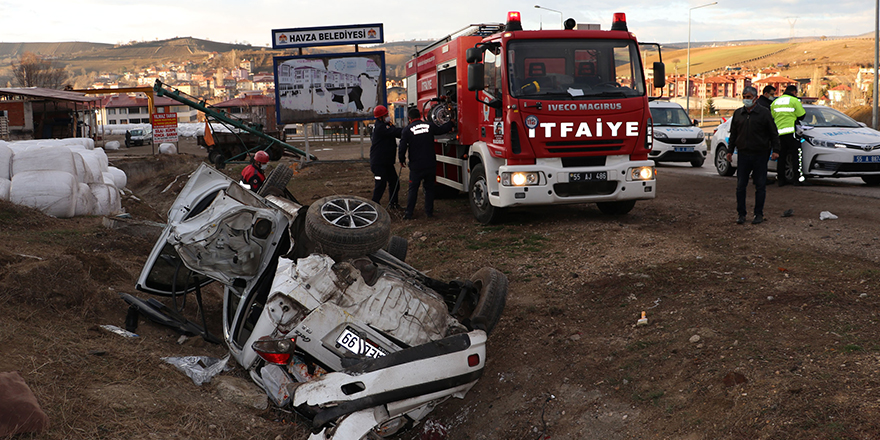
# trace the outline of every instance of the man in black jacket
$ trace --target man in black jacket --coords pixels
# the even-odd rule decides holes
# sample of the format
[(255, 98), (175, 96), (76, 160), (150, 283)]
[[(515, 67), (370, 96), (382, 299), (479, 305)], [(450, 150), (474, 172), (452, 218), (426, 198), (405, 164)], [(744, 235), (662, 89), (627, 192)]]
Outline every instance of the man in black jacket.
[(420, 111), (415, 107), (408, 109), (408, 116), (411, 122), (403, 131), (400, 142), (399, 159), (401, 166), (405, 166), (407, 150), (409, 153), (409, 184), (407, 206), (405, 210), (404, 219), (412, 219), (420, 184), (424, 186), (425, 192), (425, 212), (428, 218), (433, 217), (434, 186), (436, 177), (436, 160), (434, 146), (434, 135), (448, 133), (454, 126), (454, 121), (450, 121), (438, 127), (434, 124), (422, 121)]
[(402, 129), (391, 124), (388, 110), (384, 105), (377, 105), (374, 110), (375, 122), (373, 131), (371, 135), (370, 162), (370, 168), (374, 175), (375, 182), (372, 198), (374, 202), (379, 203), (387, 185), (389, 190), (389, 209), (401, 209), (398, 201), (399, 179), (394, 165), (396, 160), (397, 144), (396, 139), (401, 137)]
[(728, 161), (732, 161), (732, 151), (738, 150), (737, 184), (736, 188), (737, 210), (737, 224), (744, 224), (746, 214), (746, 190), (751, 173), (755, 187), (755, 203), (753, 224), (759, 224), (763, 222), (763, 211), (766, 195), (767, 167), (768, 159), (777, 159), (780, 146), (775, 123), (769, 110), (757, 104), (757, 90), (753, 87), (749, 86), (744, 88), (742, 94), (744, 106), (736, 110), (731, 121), (729, 141), (729, 151), (726, 157)]
[(762, 94), (758, 99), (757, 103), (765, 108), (770, 109), (772, 103), (775, 98), (775, 94), (777, 90), (774, 86), (768, 85), (763, 88)]

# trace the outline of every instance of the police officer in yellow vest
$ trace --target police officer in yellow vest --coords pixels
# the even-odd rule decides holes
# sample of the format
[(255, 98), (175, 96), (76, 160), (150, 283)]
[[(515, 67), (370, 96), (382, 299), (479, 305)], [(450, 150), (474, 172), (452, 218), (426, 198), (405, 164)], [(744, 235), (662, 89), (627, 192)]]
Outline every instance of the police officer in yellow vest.
[[(805, 112), (800, 101), (797, 97), (797, 85), (788, 85), (785, 90), (783, 95), (775, 99), (771, 105), (771, 112), (778, 130), (781, 151), (777, 165), (777, 182), (779, 187), (788, 184), (801, 184), (800, 169), (800, 141), (796, 138), (795, 127), (796, 121), (803, 119)], [(786, 169), (789, 164), (794, 165), (792, 172), (793, 177), (792, 181), (786, 181)]]

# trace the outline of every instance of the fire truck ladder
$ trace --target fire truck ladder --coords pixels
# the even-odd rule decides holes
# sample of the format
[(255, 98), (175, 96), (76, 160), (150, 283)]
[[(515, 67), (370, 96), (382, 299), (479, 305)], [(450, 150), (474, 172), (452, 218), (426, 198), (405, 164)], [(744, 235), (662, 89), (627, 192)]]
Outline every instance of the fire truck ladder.
[[(268, 142), (266, 146), (262, 145), (248, 149), (243, 147), (245, 151), (229, 158), (225, 158), (214, 165), (221, 168), (228, 163), (245, 163), (249, 154), (261, 150), (267, 150), (276, 144), (302, 157), (308, 156), (311, 160), (318, 160), (314, 155), (308, 155), (303, 151), (278, 139), (263, 133), (261, 124), (251, 124), (233, 118), (225, 113), (214, 110), (207, 106), (204, 101), (196, 101), (192, 96), (166, 85), (157, 79), (153, 87), (154, 92), (156, 96), (165, 96), (202, 112), (209, 118), (219, 122), (227, 128), (231, 126), (256, 136)], [(229, 131), (238, 135), (233, 129)]]
[(484, 23), (482, 24), (472, 24), (452, 33), (417, 51), (416, 56), (423, 54), (443, 44), (445, 44), (461, 36), (479, 36), (483, 37), (495, 34), (504, 30), (505, 25), (500, 23)]

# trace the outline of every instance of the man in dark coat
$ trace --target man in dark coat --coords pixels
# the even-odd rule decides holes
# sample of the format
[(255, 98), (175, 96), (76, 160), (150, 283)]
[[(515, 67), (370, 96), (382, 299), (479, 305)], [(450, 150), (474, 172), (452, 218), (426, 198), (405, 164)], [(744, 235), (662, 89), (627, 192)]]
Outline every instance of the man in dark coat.
[(757, 90), (751, 86), (744, 88), (742, 94), (744, 106), (736, 110), (731, 121), (729, 143), (730, 152), (725, 156), (728, 161), (732, 161), (732, 152), (736, 149), (738, 153), (737, 184), (736, 189), (737, 211), (737, 224), (744, 224), (746, 215), (746, 190), (750, 174), (753, 179), (755, 187), (755, 203), (753, 224), (759, 224), (763, 222), (763, 208), (765, 203), (768, 160), (777, 158), (780, 147), (776, 126), (769, 110), (757, 104)]
[(407, 152), (409, 152), (409, 184), (407, 205), (405, 210), (404, 219), (412, 219), (413, 214), (418, 195), (418, 187), (423, 184), (425, 191), (425, 212), (428, 218), (433, 217), (434, 188), (436, 176), (436, 164), (434, 135), (444, 134), (452, 130), (455, 121), (451, 121), (439, 126), (421, 120), (421, 114), (417, 108), (410, 108), (407, 113), (411, 122), (403, 131), (400, 142), (399, 159), (401, 166), (405, 166)]
[(775, 98), (775, 94), (777, 90), (774, 86), (768, 85), (763, 88), (762, 94), (758, 99), (757, 103), (765, 108), (770, 109), (772, 103)]
[(400, 209), (398, 198), (399, 183), (398, 174), (395, 169), (397, 146), (396, 138), (401, 138), (402, 129), (391, 124), (389, 113), (386, 107), (378, 104), (374, 110), (375, 122), (371, 136), (370, 161), (370, 167), (375, 180), (372, 198), (374, 202), (379, 203), (387, 185), (389, 192), (389, 209)]

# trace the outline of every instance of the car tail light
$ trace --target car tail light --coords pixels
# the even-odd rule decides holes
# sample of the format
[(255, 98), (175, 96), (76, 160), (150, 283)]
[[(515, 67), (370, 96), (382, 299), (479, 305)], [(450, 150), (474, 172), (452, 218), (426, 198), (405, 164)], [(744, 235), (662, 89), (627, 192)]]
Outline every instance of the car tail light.
[(474, 367), (480, 364), (480, 359), (479, 354), (472, 354), (467, 357), (469, 367)]
[(252, 347), (259, 356), (267, 362), (279, 365), (287, 365), (290, 361), (296, 346), (296, 341), (295, 337), (275, 338), (264, 336), (252, 344)]

